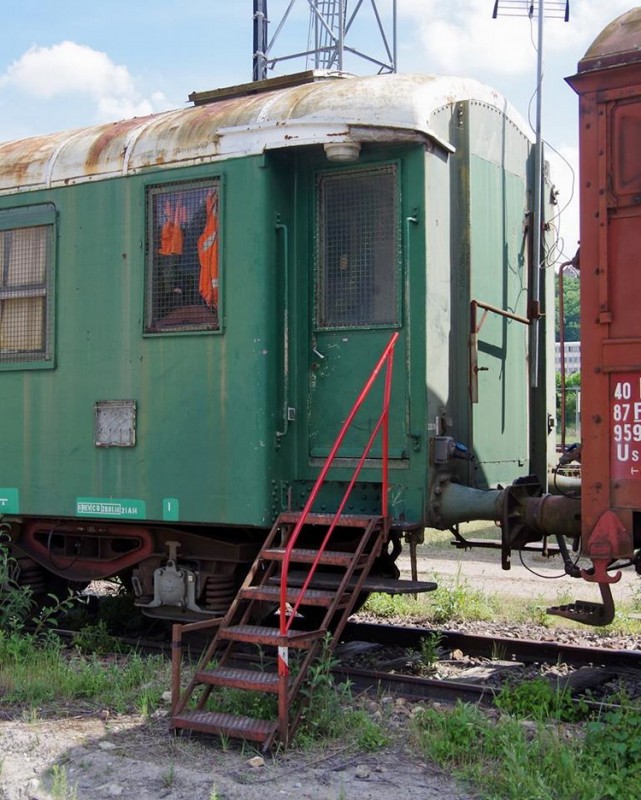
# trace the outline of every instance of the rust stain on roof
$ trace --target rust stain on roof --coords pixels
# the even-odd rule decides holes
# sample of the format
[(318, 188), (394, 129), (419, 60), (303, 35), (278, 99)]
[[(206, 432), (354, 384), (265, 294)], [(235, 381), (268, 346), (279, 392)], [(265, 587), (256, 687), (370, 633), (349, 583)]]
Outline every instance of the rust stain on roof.
[(319, 144), (342, 137), (349, 141), (353, 131), (364, 141), (373, 140), (385, 130), (401, 131), (441, 141), (429, 124), (438, 109), (455, 100), (475, 99), (503, 110), (508, 106), (498, 95), (475, 81), (424, 75), (384, 75), (320, 81), (241, 96), (221, 97), (199, 105), (128, 120), (13, 142), (0, 143), (0, 193), (11, 193), (104, 178), (113, 178), (160, 166), (198, 164), (214, 161), (223, 156), (251, 155), (282, 147)]

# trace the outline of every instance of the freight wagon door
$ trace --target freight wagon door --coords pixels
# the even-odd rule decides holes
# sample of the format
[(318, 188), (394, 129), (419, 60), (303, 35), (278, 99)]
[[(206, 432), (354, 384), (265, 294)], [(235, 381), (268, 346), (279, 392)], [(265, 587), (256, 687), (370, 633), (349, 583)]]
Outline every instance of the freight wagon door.
[[(327, 456), (343, 423), (392, 334), (401, 324), (401, 274), (398, 176), (395, 164), (380, 167), (317, 173), (315, 185), (315, 244), (309, 352), (309, 384), (308, 422), (309, 454), (312, 459)], [(407, 457), (406, 416), (407, 396), (405, 344), (401, 335), (395, 349), (389, 425), (389, 455), (396, 459)], [(360, 457), (381, 412), (384, 380), (381, 374), (357, 416), (338, 454), (339, 459)], [(380, 459), (382, 450), (379, 435), (369, 455)]]

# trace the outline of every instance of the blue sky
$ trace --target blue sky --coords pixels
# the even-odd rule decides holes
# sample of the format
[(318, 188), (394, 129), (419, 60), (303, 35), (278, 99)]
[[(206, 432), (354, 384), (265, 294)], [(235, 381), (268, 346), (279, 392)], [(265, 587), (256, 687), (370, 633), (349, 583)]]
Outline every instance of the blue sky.
[[(185, 106), (189, 93), (252, 80), (252, 0), (106, 0), (102, 3), (88, 3), (84, 0), (22, 0), (4, 14), (0, 38), (0, 141), (13, 139)], [(525, 119), (535, 120), (536, 23), (525, 17), (490, 18), (495, 0), (398, 0), (398, 71), (463, 75), (479, 80), (503, 92)], [(629, 0), (571, 0), (571, 21), (545, 20), (543, 104), (543, 130), (545, 138), (576, 170), (577, 154), (577, 98), (563, 79), (576, 71), (576, 63), (607, 22), (632, 7)], [(279, 38), (276, 54), (297, 52), (306, 49), (309, 12), (308, 0), (297, 0)], [(363, 0), (354, 44), (381, 56), (370, 0)], [(574, 254), (578, 237), (577, 204), (574, 200), (561, 217), (560, 232), (568, 258)], [(562, 208), (572, 199), (572, 171), (557, 157), (550, 153), (554, 180), (559, 188)], [(268, 0), (272, 34), (291, 0)], [(304, 69), (303, 62), (285, 62), (276, 74)], [(346, 64), (347, 69), (365, 74), (371, 70), (365, 62)], [(391, 7), (391, 0), (378, 0), (377, 5), (384, 16)]]

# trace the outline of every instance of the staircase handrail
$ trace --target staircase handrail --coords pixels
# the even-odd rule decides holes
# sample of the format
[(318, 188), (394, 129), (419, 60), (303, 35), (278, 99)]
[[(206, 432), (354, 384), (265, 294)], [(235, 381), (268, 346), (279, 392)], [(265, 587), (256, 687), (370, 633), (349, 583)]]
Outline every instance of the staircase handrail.
[[(297, 611), (310, 584), (325, 549), (336, 526), (367, 457), (379, 432), (382, 427), (382, 462), (381, 466), (382, 516), (387, 520), (388, 512), (388, 476), (389, 472), (388, 431), (389, 410), (394, 349), (399, 336), (399, 332), (394, 332), (346, 418), (314, 485), (286, 546), (282, 563), (280, 597), (280, 633), (285, 636), (293, 623)], [(382, 411), (364, 449), (351, 479), (301, 588), (298, 599), (287, 614), (287, 582), (291, 552), (295, 547), (297, 540), (346, 434), (384, 365), (386, 368)]]

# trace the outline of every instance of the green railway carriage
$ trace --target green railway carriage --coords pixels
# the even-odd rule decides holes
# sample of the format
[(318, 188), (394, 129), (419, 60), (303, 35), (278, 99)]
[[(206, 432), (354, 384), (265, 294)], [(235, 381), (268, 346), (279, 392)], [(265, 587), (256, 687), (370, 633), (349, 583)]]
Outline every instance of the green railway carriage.
[[(533, 296), (531, 271), (533, 143), (524, 125), (499, 95), (474, 81), (424, 76), (336, 77), (316, 73), (195, 95), (188, 109), (0, 145), (0, 503), (1, 523), (21, 559), (23, 578), (39, 590), (62, 580), (82, 582), (119, 573), (132, 577), (139, 604), (164, 616), (217, 613), (228, 603), (257, 547), (281, 510), (301, 508), (343, 422), (390, 336), (397, 331), (389, 420), (390, 517), (395, 534), (452, 523), (438, 504), (438, 477), (481, 489), (534, 473), (544, 482), (550, 445), (546, 315), (550, 286)], [(317, 508), (333, 510), (379, 412), (382, 390), (377, 384), (355, 419), (328, 477)], [(377, 439), (348, 503), (353, 513), (377, 513), (381, 508), (381, 444)], [(179, 588), (169, 590), (168, 565)]]

